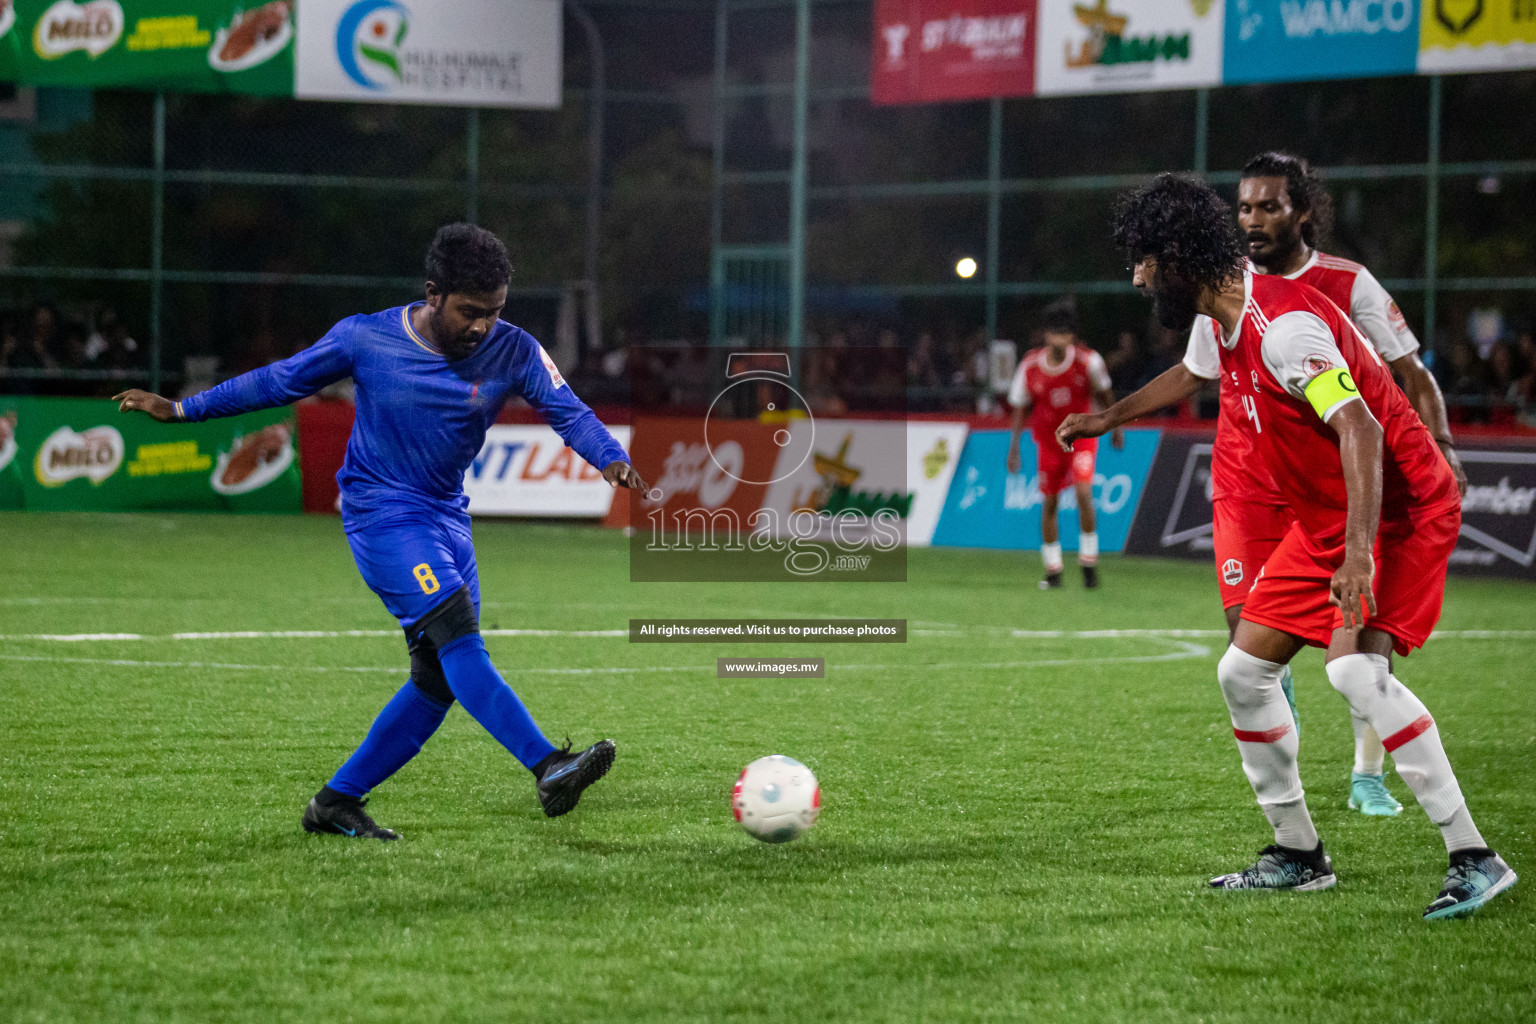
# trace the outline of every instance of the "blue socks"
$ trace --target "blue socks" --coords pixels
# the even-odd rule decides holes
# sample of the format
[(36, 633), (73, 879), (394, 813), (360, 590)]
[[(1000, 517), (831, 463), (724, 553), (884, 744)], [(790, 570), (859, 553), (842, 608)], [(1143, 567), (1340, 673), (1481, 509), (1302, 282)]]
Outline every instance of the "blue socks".
[(544, 736), (516, 694), (504, 681), (491, 662), (480, 634), (474, 633), (459, 638), (439, 649), (438, 658), (449, 686), (456, 698), (475, 719), (522, 764), (530, 770), (556, 749)]
[(331, 789), (350, 796), (362, 797), (397, 771), (416, 754), (444, 720), (448, 707), (431, 698), (413, 683), (407, 682), (387, 704), (377, 717), (363, 743), (327, 784)]

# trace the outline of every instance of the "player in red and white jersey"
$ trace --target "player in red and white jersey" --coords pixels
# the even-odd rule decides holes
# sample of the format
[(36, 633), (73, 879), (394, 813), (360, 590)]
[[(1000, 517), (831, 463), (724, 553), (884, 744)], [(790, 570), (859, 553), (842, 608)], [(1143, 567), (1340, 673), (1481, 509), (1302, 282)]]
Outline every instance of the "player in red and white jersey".
[(1515, 873), (1487, 846), (1471, 817), (1433, 719), (1423, 705), (1391, 672), (1391, 654), (1405, 655), (1428, 637), (1439, 617), (1445, 573), (1461, 520), (1457, 485), (1448, 463), (1370, 344), (1334, 303), (1311, 286), (1250, 271), (1228, 224), (1229, 208), (1207, 185), (1166, 174), (1120, 200), (1114, 237), (1133, 262), (1135, 286), (1152, 295), (1158, 319), (1172, 329), (1188, 329), (1200, 313), (1217, 322), (1222, 382), (1230, 381), (1251, 414), (1256, 455), (1268, 469), (1282, 498), (1297, 517), (1256, 580), (1218, 674), (1246, 774), (1276, 836), (1251, 867), (1211, 880), (1217, 888), (1328, 888), (1337, 880), (1306, 806), (1298, 771), (1296, 729), (1279, 683), (1286, 664), (1307, 644), (1326, 648), (1326, 674), (1357, 715), (1373, 726), (1428, 816), (1440, 826), (1451, 861), (1444, 885), (1423, 916), (1433, 919), (1470, 913), (1516, 882)]
[[(1383, 360), (1401, 377), (1405, 393), (1422, 421), (1429, 427), (1465, 493), (1466, 480), (1452, 443), (1443, 398), (1433, 377), (1418, 358), (1418, 343), (1392, 298), (1363, 265), (1319, 252), (1314, 246), (1331, 224), (1331, 200), (1322, 181), (1303, 158), (1269, 151), (1252, 158), (1243, 169), (1238, 192), (1238, 220), (1251, 264), (1257, 272), (1277, 274), (1315, 286), (1348, 313)], [(1213, 540), (1219, 587), (1230, 630), (1235, 630), (1252, 583), (1294, 519), (1260, 459), (1254, 457), (1254, 425), (1237, 388), (1224, 378), (1219, 389), (1220, 413), (1212, 462)], [(1191, 395), (1207, 381), (1221, 377), (1213, 321), (1200, 315), (1193, 327), (1184, 361), (1121, 405), (1130, 409), (1146, 399), (1170, 405)], [(1385, 748), (1367, 722), (1353, 718), (1355, 749), (1349, 805), (1369, 815), (1396, 816), (1403, 807), (1385, 787)], [(1289, 671), (1282, 684), (1295, 712)]]
[[(1032, 409), (1031, 430), (1036, 443), (1039, 487), (1042, 499), (1041, 554), (1045, 574), (1041, 588), (1062, 586), (1063, 561), (1058, 524), (1058, 494), (1070, 486), (1075, 488), (1080, 527), (1078, 557), (1086, 588), (1097, 587), (1098, 537), (1092, 495), (1097, 439), (1078, 440), (1069, 451), (1055, 440), (1056, 429), (1067, 415), (1090, 412), (1096, 400), (1105, 408), (1114, 402), (1108, 370), (1100, 354), (1078, 341), (1075, 302), (1064, 298), (1048, 306), (1043, 315), (1044, 345), (1027, 353), (1015, 373), (1008, 396), (1013, 409), (1012, 430), (1007, 460), (1008, 473), (1019, 473), (1021, 466), (1019, 443), (1024, 414)], [(1118, 430), (1111, 439), (1117, 449), (1124, 443)]]

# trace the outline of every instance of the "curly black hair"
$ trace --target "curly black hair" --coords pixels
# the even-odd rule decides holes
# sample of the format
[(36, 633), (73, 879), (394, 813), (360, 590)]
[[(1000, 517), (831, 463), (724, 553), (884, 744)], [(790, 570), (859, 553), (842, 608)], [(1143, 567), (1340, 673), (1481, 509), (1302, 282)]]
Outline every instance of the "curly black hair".
[(469, 223), (452, 223), (444, 226), (438, 230), (427, 253), (425, 263), (426, 278), (444, 294), (492, 292), (509, 283), (512, 270), (506, 246), (493, 233)]
[(1216, 287), (1242, 273), (1246, 261), (1228, 204), (1207, 184), (1188, 176), (1164, 172), (1147, 185), (1121, 195), (1113, 215), (1113, 240), (1134, 264), (1149, 256), (1155, 258), (1160, 266), (1196, 286)]
[(1241, 178), (1282, 177), (1286, 182), (1286, 189), (1294, 210), (1310, 213), (1309, 219), (1301, 224), (1302, 240), (1310, 247), (1316, 247), (1320, 239), (1326, 238), (1331, 229), (1333, 220), (1333, 205), (1331, 196), (1319, 175), (1305, 158), (1279, 151), (1268, 151), (1257, 155), (1248, 161), (1241, 173)]

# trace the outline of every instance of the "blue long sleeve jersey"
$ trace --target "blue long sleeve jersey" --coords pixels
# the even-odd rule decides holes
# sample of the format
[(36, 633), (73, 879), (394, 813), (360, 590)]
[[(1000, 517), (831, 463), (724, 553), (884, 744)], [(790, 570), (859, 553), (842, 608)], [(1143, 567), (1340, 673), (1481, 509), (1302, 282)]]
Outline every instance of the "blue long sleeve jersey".
[(341, 320), (316, 344), (289, 358), (235, 378), (175, 404), (179, 418), (192, 422), (290, 404), (350, 375), (355, 383), (357, 415), (338, 480), (341, 489), (344, 526), (349, 531), (402, 511), (414, 510), (464, 516), (469, 503), (462, 488), (464, 473), (483, 446), (487, 430), (508, 398), (518, 394), (530, 403), (577, 454), (599, 469), (629, 457), (586, 404), (577, 399), (539, 343), (523, 330), (500, 320), (472, 355), (452, 363), (415, 331), (410, 322), (411, 305)]

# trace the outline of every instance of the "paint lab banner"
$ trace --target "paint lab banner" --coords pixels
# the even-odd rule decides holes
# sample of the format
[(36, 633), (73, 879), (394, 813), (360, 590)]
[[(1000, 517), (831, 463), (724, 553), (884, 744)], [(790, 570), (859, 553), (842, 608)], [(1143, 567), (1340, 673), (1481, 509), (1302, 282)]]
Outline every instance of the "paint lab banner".
[[(615, 492), (600, 472), (568, 447), (553, 428), (543, 425), (495, 425), (488, 430), (484, 446), (465, 474), (464, 485), (471, 515), (604, 517), (609, 513)], [(630, 440), (629, 426), (608, 426), (609, 432), (628, 450)]]
[(249, 0), (0, 0), (0, 80), (30, 85), (96, 88), (121, 87), (379, 102), (506, 107), (554, 108), (560, 103), (562, 45), (560, 0), (313, 0), (254, 3)]
[(298, 512), (301, 506), (292, 409), (271, 410), (201, 423), (160, 424), (142, 415), (124, 415), (109, 400), (0, 398), (0, 507), (51, 510), (205, 509), (250, 512)]
[(876, 0), (874, 12), (875, 33), (871, 100), (880, 104), (915, 103), (983, 98), (999, 95), (1020, 96), (1034, 92), (1036, 45), (1036, 0), (970, 0), (956, 4), (946, 0)]

